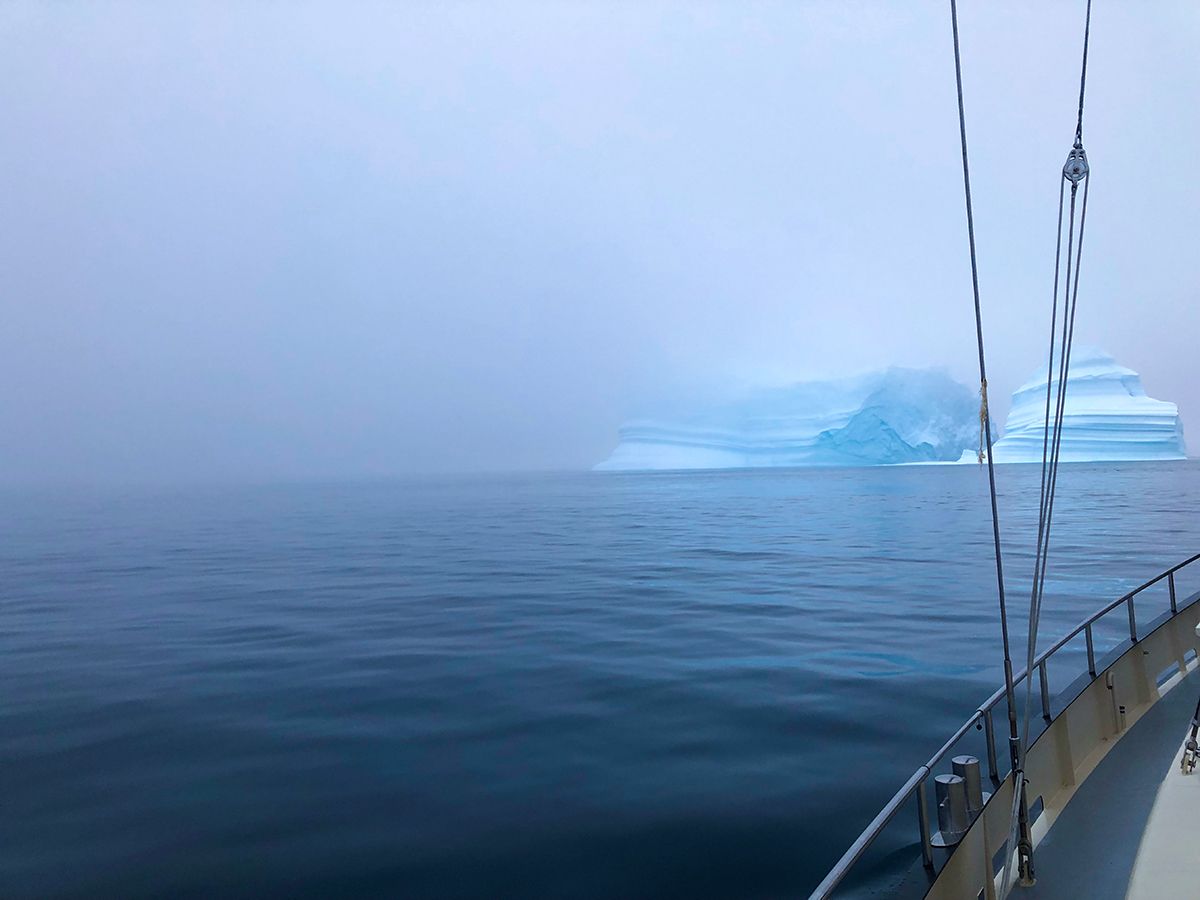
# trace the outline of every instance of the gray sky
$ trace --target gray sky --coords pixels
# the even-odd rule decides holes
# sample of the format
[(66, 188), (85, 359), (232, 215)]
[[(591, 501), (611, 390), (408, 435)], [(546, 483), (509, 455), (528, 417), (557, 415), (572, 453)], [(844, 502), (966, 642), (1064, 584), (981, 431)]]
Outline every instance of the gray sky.
[[(363, 476), (430, 470), (586, 467), (608, 454), (619, 422), (647, 399), (696, 383), (841, 375), (888, 364), (945, 364), (967, 384), (976, 378), (947, 2), (727, 3), (4, 3), (0, 17), (0, 482)], [(1095, 1), (1085, 133), (1093, 177), (1077, 336), (1141, 372), (1150, 395), (1179, 402), (1193, 444), (1200, 444), (1196, 284), (1200, 8), (1191, 3)], [(1073, 135), (1084, 2), (962, 2), (960, 10), (985, 322), (995, 412), (1041, 360), (1046, 340), (1058, 174)]]

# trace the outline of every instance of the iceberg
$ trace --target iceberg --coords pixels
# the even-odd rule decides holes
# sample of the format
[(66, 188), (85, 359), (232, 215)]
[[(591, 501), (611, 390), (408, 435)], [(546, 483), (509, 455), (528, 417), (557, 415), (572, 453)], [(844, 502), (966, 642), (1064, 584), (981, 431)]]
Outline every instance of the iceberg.
[(701, 404), (684, 413), (629, 422), (620, 428), (618, 446), (594, 469), (612, 471), (824, 465), (855, 466), (958, 461), (967, 447), (973, 453), (979, 439), (979, 397), (943, 370), (894, 368), (848, 379), (749, 390), (729, 402)]
[[(1119, 365), (1109, 353), (1097, 348), (1078, 347), (1073, 350), (1068, 375), (1060, 460), (1065, 462), (1186, 459), (1182, 422), (1175, 403), (1147, 397), (1137, 372)], [(1047, 381), (1045, 368), (1015, 392), (1003, 436), (993, 444), (995, 462), (1040, 462), (1042, 458)], [(1058, 384), (1057, 371), (1052, 386), (1051, 416)]]

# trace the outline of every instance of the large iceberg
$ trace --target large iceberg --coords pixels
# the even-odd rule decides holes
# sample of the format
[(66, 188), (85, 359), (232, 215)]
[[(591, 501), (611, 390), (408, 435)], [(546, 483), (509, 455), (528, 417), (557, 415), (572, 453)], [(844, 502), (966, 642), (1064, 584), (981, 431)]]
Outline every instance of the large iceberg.
[(693, 406), (691, 410), (627, 423), (619, 431), (619, 443), (609, 458), (594, 467), (599, 470), (647, 470), (823, 465), (852, 466), (957, 461), (966, 448), (975, 448), (979, 438), (979, 398), (942, 369), (917, 370), (893, 367), (876, 373), (837, 381), (802, 383), (785, 387), (753, 389), (730, 401)]
[[(1148, 398), (1137, 373), (1118, 364), (1107, 352), (1094, 348), (1077, 347), (1073, 350), (1068, 375), (1060, 459), (1065, 462), (1182, 459), (1186, 457), (1182, 423), (1175, 403)], [(1045, 368), (1015, 392), (1003, 436), (993, 445), (995, 462), (1040, 462), (1042, 458), (1046, 402), (1047, 379)], [(1058, 385), (1057, 366), (1052, 387), (1052, 408)]]

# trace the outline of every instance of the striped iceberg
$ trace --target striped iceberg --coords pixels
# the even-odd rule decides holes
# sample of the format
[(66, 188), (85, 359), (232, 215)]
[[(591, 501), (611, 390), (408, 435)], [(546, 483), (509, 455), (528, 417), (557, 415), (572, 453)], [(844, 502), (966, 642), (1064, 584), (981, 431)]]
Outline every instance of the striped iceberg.
[[(1137, 373), (1118, 364), (1106, 351), (1078, 346), (1073, 352), (1067, 379), (1067, 395), (1060, 459), (1066, 462), (1182, 459), (1186, 457), (1182, 423), (1175, 403), (1148, 398)], [(1042, 457), (1047, 381), (1045, 369), (1015, 392), (1003, 435), (994, 445), (995, 462), (1040, 462)], [(1057, 376), (1051, 386), (1053, 399), (1058, 383)]]
[(966, 448), (976, 448), (979, 437), (979, 397), (940, 369), (908, 369), (895, 367), (855, 378), (751, 390), (730, 401), (702, 403), (667, 415), (627, 423), (619, 431), (619, 442), (609, 458), (594, 467), (599, 470), (644, 470), (825, 465), (850, 466), (957, 461)]

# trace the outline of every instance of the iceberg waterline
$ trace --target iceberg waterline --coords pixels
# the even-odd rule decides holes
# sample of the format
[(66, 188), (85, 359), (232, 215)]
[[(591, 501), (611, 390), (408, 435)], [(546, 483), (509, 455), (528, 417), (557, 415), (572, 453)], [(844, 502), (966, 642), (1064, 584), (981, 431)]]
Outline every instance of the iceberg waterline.
[(599, 470), (641, 470), (826, 465), (876, 465), (959, 460), (964, 450), (978, 442), (978, 397), (942, 369), (908, 369), (896, 367), (859, 377), (750, 391), (735, 401), (701, 407), (688, 413), (627, 423), (620, 429), (619, 443), (609, 458), (594, 467)]
[[(1061, 462), (1184, 459), (1186, 455), (1182, 422), (1175, 403), (1147, 397), (1137, 372), (1120, 365), (1110, 354), (1097, 348), (1077, 347), (1073, 351), (1068, 374), (1060, 458)], [(1047, 386), (1046, 367), (1015, 392), (1003, 435), (993, 446), (995, 462), (1040, 462), (1042, 458)], [(1057, 374), (1050, 386), (1052, 409), (1059, 382)]]
[[(945, 370), (892, 368), (860, 377), (749, 391), (733, 402), (703, 404), (688, 411), (629, 422), (620, 428), (618, 446), (594, 469), (615, 471), (826, 465), (854, 466), (977, 461), (979, 434), (979, 394), (951, 378)], [(1107, 352), (1079, 346), (1072, 352), (1060, 459), (1064, 462), (1185, 459), (1182, 423), (1176, 404), (1147, 397), (1137, 373), (1118, 364)], [(996, 463), (1041, 461), (1046, 390), (1045, 368), (1013, 394), (1012, 406), (1002, 436), (992, 445)]]

